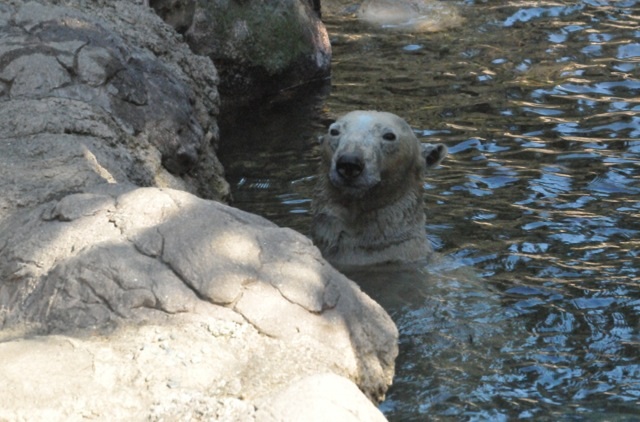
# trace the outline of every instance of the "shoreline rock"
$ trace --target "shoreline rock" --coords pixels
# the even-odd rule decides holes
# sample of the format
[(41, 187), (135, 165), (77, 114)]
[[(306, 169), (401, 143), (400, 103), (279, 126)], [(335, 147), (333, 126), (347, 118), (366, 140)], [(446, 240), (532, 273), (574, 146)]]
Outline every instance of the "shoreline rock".
[[(0, 323), (3, 328), (0, 354), (7, 353), (0, 371), (8, 384), (52, 383), (75, 367), (77, 361), (93, 356), (92, 369), (73, 376), (71, 394), (97, 397), (82, 410), (104, 416), (117, 411), (145, 412), (150, 401), (172, 408), (175, 395), (163, 396), (177, 389), (192, 399), (203, 396), (210, 411), (210, 392), (242, 402), (244, 407), (251, 408), (294, 383), (303, 377), (330, 372), (352, 381), (374, 402), (381, 400), (393, 376), (398, 334), (395, 325), (381, 307), (362, 292), (358, 286), (327, 264), (306, 237), (292, 230), (280, 228), (262, 218), (216, 202), (204, 200), (182, 191), (105, 185), (92, 193), (71, 194), (0, 222), (0, 278)], [(127, 409), (116, 406), (101, 380), (95, 381), (95, 356), (109, 356), (102, 364), (121, 394), (128, 390)], [(3, 398), (2, 412), (23, 412), (19, 391)], [(62, 368), (42, 360), (50, 353), (30, 351), (33, 343), (68, 363)], [(34, 411), (57, 407), (57, 395), (40, 398), (38, 406), (28, 403)], [(14, 366), (26, 359), (41, 370), (15, 372)], [(156, 334), (171, 344), (155, 344), (153, 357), (144, 352)], [(60, 409), (63, 414), (77, 411), (73, 399)], [(348, 404), (340, 399), (338, 407)]]

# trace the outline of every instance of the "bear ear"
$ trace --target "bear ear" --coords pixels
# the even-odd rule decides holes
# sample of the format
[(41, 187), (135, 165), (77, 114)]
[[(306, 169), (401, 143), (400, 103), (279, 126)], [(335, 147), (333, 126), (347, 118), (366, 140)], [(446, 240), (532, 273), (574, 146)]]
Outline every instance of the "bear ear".
[(423, 143), (421, 146), (421, 152), (422, 156), (425, 161), (426, 167), (432, 167), (438, 165), (446, 156), (448, 152), (447, 147), (443, 144), (432, 144)]

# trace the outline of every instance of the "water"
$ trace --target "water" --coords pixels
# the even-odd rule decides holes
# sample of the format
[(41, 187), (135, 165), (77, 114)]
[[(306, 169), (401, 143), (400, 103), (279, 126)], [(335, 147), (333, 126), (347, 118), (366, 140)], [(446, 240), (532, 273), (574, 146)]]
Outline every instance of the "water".
[(466, 21), (462, 27), (434, 34), (410, 34), (385, 31), (359, 23), (349, 16), (325, 15), (335, 50), (331, 94), (312, 98), (307, 103), (279, 105), (244, 114), (231, 131), (222, 129), (227, 143), (220, 152), (234, 190), (235, 205), (308, 234), (309, 206), (317, 162), (313, 143), (333, 118), (353, 109), (379, 109), (402, 115), (423, 139), (447, 143), (452, 155), (425, 180), (428, 232), (439, 256), (428, 269), (351, 275), (392, 314), (402, 333), (396, 380), (381, 408), (391, 421), (436, 420), (638, 420), (640, 413), (640, 8), (640, 2), (602, 0), (517, 2), (478, 0), (458, 3)]

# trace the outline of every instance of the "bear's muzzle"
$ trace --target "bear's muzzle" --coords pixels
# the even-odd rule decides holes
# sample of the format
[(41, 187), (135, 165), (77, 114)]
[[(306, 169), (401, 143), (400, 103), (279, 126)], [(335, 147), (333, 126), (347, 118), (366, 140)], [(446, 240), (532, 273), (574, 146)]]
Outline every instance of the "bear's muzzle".
[(361, 197), (380, 182), (380, 177), (378, 169), (377, 160), (372, 157), (368, 157), (358, 151), (345, 151), (338, 154), (334, 157), (329, 175), (329, 179), (332, 185), (345, 195), (357, 198)]
[(347, 154), (340, 156), (336, 162), (336, 170), (340, 177), (347, 180), (352, 180), (356, 178), (361, 175), (365, 168), (365, 164), (363, 160), (359, 155), (353, 154)]

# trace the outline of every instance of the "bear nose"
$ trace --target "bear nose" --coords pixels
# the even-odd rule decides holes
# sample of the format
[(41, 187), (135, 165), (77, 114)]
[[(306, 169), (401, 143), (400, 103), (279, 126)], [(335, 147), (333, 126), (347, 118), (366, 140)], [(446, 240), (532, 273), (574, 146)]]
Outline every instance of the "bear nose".
[(365, 165), (361, 157), (357, 155), (351, 154), (346, 154), (339, 157), (336, 163), (336, 169), (339, 175), (345, 179), (353, 179), (359, 176), (363, 172)]

